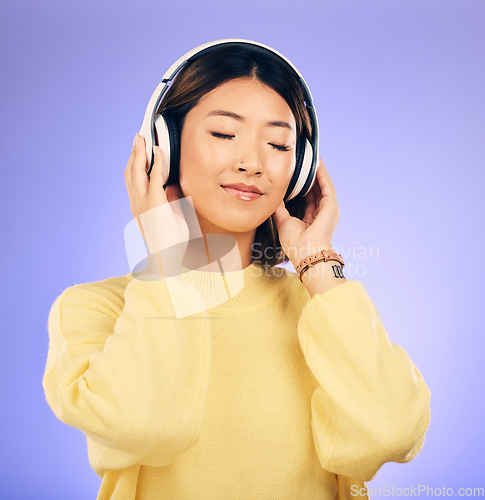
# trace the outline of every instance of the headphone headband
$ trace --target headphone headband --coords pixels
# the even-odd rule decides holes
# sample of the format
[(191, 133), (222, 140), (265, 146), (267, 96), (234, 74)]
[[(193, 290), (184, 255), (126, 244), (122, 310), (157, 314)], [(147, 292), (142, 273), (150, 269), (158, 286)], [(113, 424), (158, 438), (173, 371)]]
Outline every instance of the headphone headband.
[[(311, 149), (308, 143), (303, 154), (312, 155), (311, 161), (304, 162), (302, 172), (295, 172), (284, 198), (288, 200), (298, 195), (305, 196), (314, 184), (319, 155), (319, 134), (317, 117), (310, 90), (303, 77), (294, 65), (284, 56), (274, 49), (262, 43), (245, 39), (229, 38), (207, 42), (192, 49), (175, 61), (166, 72), (150, 98), (139, 134), (145, 138), (148, 162), (150, 173), (153, 163), (153, 157), (152, 146), (157, 144), (155, 133), (155, 115), (163, 96), (168, 88), (168, 84), (185, 65), (202, 54), (217, 46), (228, 43), (247, 44), (261, 47), (279, 56), (295, 74), (301, 83), (305, 99), (306, 108), (309, 114), (312, 124), (312, 132)], [(168, 179), (168, 173), (164, 170), (164, 179)]]

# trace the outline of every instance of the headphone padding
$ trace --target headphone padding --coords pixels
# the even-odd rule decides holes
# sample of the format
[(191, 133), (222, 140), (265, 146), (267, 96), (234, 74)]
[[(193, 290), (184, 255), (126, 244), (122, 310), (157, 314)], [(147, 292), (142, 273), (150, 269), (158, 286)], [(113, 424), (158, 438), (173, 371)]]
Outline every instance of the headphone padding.
[(305, 138), (301, 135), (297, 142), (296, 149), (295, 166), (294, 171), (284, 198), (286, 202), (295, 197), (298, 193), (291, 197), (289, 197), (296, 185), (301, 174), (302, 169), (305, 159)]
[[(162, 177), (164, 184), (169, 176), (170, 172), (170, 165), (171, 153), (169, 133), (167, 125), (163, 115), (157, 115), (154, 121), (155, 137), (155, 142), (160, 148), (162, 152), (163, 160), (163, 166)], [(149, 174), (151, 173), (152, 165), (148, 173)]]
[(163, 115), (167, 126), (169, 136), (170, 152), (170, 169), (168, 178), (165, 183), (167, 185), (178, 182), (179, 178), (180, 154), (180, 141), (179, 132), (177, 124), (175, 120), (170, 114), (167, 113)]

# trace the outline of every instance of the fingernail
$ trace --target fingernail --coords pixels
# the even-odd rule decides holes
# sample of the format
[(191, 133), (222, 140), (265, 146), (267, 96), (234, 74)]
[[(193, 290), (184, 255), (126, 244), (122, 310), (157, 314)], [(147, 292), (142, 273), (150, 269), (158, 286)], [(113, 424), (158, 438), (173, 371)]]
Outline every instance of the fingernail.
[(137, 132), (134, 138), (133, 145), (136, 147), (138, 144), (138, 134)]
[(152, 147), (154, 156), (158, 156), (158, 149), (156, 145), (153, 145)]

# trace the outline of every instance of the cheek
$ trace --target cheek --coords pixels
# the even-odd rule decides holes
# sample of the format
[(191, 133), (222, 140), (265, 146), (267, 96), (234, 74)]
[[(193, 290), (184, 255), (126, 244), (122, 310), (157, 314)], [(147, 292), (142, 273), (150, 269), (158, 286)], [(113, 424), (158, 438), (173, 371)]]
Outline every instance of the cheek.
[(181, 150), (179, 173), (179, 182), (185, 196), (190, 196), (194, 197), (201, 190), (197, 188), (203, 180), (204, 174), (203, 164), (201, 164), (200, 158), (203, 157), (196, 149), (196, 148), (184, 145)]
[(293, 152), (292, 156), (291, 154), (291, 159), (289, 163), (288, 175), (287, 180), (288, 185), (289, 183), (295, 170), (296, 158), (296, 152)]
[(200, 194), (200, 190), (197, 189), (198, 181), (196, 177), (196, 173), (192, 163), (184, 162), (186, 163), (181, 162), (179, 174), (179, 183), (183, 193), (185, 197), (190, 197), (194, 200)]
[(291, 161), (286, 160), (278, 172), (273, 179), (274, 192), (277, 192), (277, 196), (283, 197), (289, 185), (295, 170), (295, 155), (289, 160)]
[(205, 172), (203, 167), (200, 163), (190, 162), (192, 163), (184, 162), (181, 166), (179, 174), (179, 180), (180, 186), (185, 197), (191, 197), (196, 208), (200, 210), (204, 210), (204, 207), (210, 206), (211, 201), (214, 197), (213, 186), (209, 185), (210, 177)]
[(284, 183), (285, 182), (289, 183), (294, 172), (295, 168), (296, 160), (296, 155), (294, 151), (292, 154), (284, 153), (279, 153), (283, 156), (279, 157), (273, 158), (273, 162), (271, 167), (271, 171), (273, 175), (277, 175), (280, 183)]

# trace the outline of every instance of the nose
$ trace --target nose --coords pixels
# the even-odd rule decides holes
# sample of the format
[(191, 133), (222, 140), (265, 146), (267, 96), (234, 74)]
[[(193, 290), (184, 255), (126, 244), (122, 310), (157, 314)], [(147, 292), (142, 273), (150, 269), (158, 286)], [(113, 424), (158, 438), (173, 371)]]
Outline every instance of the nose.
[(257, 149), (257, 145), (247, 143), (243, 146), (242, 151), (239, 156), (239, 159), (236, 163), (236, 169), (239, 171), (246, 171), (250, 175), (260, 175), (263, 170), (261, 160), (259, 153)]
[(249, 165), (241, 160), (237, 166), (237, 170), (240, 171), (245, 171), (250, 175), (260, 175), (262, 172), (261, 168), (254, 164)]

